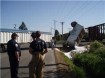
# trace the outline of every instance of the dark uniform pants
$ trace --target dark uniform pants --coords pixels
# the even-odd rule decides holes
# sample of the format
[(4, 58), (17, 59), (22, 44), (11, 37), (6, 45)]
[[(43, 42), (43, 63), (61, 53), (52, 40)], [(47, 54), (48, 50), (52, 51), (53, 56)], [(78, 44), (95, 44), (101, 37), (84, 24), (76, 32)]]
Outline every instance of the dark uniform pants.
[(9, 57), (10, 66), (11, 78), (18, 78), (18, 72), (19, 62), (16, 58), (15, 56), (9, 56)]
[(30, 63), (29, 64), (29, 78), (43, 78), (43, 73), (42, 68), (43, 70), (44, 60), (42, 54), (38, 53), (37, 53), (33, 55), (32, 54), (32, 59)]

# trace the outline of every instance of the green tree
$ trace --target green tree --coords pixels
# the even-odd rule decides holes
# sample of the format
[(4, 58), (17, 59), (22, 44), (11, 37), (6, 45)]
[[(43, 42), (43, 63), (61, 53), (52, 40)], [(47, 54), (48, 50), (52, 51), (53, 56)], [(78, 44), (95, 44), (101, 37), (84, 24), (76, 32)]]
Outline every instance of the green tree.
[(55, 30), (55, 34), (54, 35), (56, 40), (59, 41), (61, 38), (58, 30)]
[(57, 41), (58, 41), (62, 38), (60, 37), (62, 36), (58, 35), (56, 36), (55, 36)]
[(23, 23), (19, 26), (19, 30), (28, 30), (28, 28), (26, 26), (24, 22), (21, 22)]
[(55, 32), (54, 36), (58, 36), (59, 35), (59, 31), (57, 30), (55, 30)]

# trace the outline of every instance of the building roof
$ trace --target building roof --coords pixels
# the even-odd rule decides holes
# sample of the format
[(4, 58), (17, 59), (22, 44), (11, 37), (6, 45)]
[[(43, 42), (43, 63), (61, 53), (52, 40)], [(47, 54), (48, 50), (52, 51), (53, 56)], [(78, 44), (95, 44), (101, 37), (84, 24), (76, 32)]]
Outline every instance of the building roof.
[[(23, 30), (11, 29), (4, 28), (0, 28), (0, 32), (13, 32), (11, 33), (15, 32), (18, 33), (16, 32), (23, 33), (28, 33), (37, 32), (35, 31), (27, 30)], [(43, 32), (41, 31), (42, 34), (46, 34), (51, 35), (51, 32)]]

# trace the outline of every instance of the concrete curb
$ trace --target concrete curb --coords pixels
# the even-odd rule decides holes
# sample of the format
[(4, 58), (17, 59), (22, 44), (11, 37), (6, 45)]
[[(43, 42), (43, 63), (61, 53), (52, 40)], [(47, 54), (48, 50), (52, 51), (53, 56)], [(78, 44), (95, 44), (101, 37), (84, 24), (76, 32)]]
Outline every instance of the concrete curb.
[(60, 53), (60, 51), (58, 51), (55, 49), (54, 48), (54, 53), (57, 66), (58, 71), (61, 70), (68, 70), (69, 68), (68, 64), (64, 61), (64, 59)]

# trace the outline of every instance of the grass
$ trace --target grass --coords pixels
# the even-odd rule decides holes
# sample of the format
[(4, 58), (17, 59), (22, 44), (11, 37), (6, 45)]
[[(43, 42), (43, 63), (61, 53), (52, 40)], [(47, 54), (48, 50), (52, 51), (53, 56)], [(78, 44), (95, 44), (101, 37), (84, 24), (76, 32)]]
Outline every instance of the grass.
[(105, 67), (105, 46), (101, 43), (97, 41), (95, 41), (91, 43), (90, 47), (89, 52), (85, 52), (80, 54), (76, 54), (76, 55), (73, 59), (73, 63), (77, 66), (78, 66), (83, 69), (84, 69), (84, 70), (86, 74), (87, 78), (89, 77), (90, 78), (104, 78), (105, 76), (105, 69), (104, 71)]
[(76, 54), (72, 60), (70, 59), (66, 56), (65, 56), (63, 52), (60, 52), (60, 53), (64, 60), (67, 64), (68, 66), (69, 64), (69, 73), (73, 75), (73, 77), (71, 78), (104, 78), (105, 76), (105, 45), (104, 45), (101, 43), (97, 41), (95, 41), (91, 43), (90, 46), (89, 50), (85, 52), (80, 54)]
[(74, 62), (62, 53), (60, 52), (62, 56), (63, 58), (64, 56), (64, 60), (69, 66), (69, 70), (71, 74), (72, 72), (73, 77), (76, 78), (86, 78), (85, 75), (84, 70), (72, 63)]

